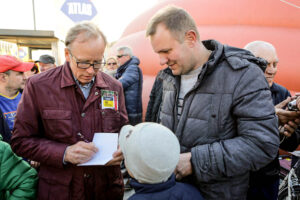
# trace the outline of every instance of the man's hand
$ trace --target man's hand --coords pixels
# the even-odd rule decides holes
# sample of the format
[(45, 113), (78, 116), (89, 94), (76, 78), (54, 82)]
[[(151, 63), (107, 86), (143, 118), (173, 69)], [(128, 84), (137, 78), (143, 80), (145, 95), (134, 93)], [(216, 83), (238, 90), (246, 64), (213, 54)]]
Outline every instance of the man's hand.
[(31, 166), (31, 167), (36, 168), (37, 168), (41, 165), (40, 164), (39, 162), (30, 160), (30, 162), (29, 162)]
[(79, 164), (84, 163), (91, 159), (94, 154), (98, 151), (97, 147), (91, 142), (92, 143), (88, 143), (81, 141), (80, 141), (75, 144), (67, 147), (65, 152), (65, 156), (64, 160), (65, 162), (69, 162), (73, 164)]
[(284, 126), (280, 127), (279, 130), (280, 134), (285, 135), (283, 136), (289, 137), (293, 134), (298, 127), (298, 126), (300, 123), (300, 119), (297, 119), (293, 121), (289, 121), (286, 125), (285, 123)]
[(118, 149), (115, 153), (114, 151), (113, 158), (113, 159), (109, 161), (106, 165), (106, 166), (115, 165), (120, 165), (122, 160), (123, 160), (123, 154), (119, 146)]
[(292, 99), (293, 98), (289, 97), (288, 98), (275, 106), (275, 110), (277, 117), (278, 115), (279, 125), (287, 124), (289, 121), (293, 121), (297, 119), (295, 118), (299, 118), (300, 115), (299, 112), (285, 110), (283, 109)]
[(192, 169), (191, 156), (191, 152), (187, 152), (189, 153), (184, 153), (180, 154), (179, 162), (178, 163), (174, 172), (177, 180), (181, 180), (182, 178), (191, 174), (192, 174)]

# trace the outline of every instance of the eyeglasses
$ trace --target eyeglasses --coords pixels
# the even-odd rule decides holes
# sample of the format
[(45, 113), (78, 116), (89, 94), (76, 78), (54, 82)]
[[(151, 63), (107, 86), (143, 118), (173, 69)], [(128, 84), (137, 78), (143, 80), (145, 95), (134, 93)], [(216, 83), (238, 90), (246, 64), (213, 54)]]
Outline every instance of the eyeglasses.
[(117, 55), (118, 58), (120, 58), (124, 56), (128, 56), (125, 54), (120, 54), (122, 55)]
[(111, 63), (107, 63), (108, 66), (113, 65), (111, 66), (116, 65), (118, 64), (115, 62)]
[(98, 61), (93, 63), (85, 62), (78, 61), (78, 59), (73, 55), (72, 54), (70, 50), (69, 50), (71, 57), (74, 58), (74, 59), (76, 63), (78, 68), (83, 69), (87, 69), (91, 67), (91, 65), (94, 69), (98, 69), (102, 67), (101, 66), (105, 65), (105, 61), (104, 60), (103, 62), (104, 58), (100, 61), (98, 63)]

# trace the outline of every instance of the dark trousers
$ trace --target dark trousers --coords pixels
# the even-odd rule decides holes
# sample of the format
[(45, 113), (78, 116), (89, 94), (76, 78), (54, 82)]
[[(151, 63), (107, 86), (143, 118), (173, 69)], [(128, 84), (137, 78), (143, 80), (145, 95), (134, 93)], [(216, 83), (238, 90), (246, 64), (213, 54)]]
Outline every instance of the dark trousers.
[(279, 185), (279, 178), (269, 182), (262, 185), (251, 186), (248, 191), (247, 198), (247, 200), (276, 200), (278, 199)]

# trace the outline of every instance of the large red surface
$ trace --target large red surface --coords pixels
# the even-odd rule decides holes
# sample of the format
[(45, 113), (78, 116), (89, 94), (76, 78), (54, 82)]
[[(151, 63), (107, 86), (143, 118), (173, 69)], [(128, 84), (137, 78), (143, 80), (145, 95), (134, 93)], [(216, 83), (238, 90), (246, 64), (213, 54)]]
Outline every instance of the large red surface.
[(134, 54), (142, 60), (140, 65), (144, 74), (143, 97), (143, 106), (145, 112), (149, 98), (149, 94), (155, 77), (158, 71), (167, 66), (160, 66), (158, 57), (153, 51), (150, 44), (149, 39), (145, 38), (145, 28), (152, 15), (158, 10), (166, 5), (170, 4), (177, 5), (187, 10), (195, 20), (200, 33), (201, 40), (210, 39), (215, 39), (225, 44), (243, 48), (249, 42), (256, 40), (263, 40), (272, 43), (276, 48), (279, 59), (278, 72), (275, 81), (289, 89), (292, 93), (296, 92), (300, 92), (300, 75), (299, 71), (300, 63), (300, 9), (294, 6), (300, 6), (300, 2), (293, 0), (285, 0), (288, 4), (278, 0), (267, 0), (261, 1), (245, 0), (241, 1), (237, 0), (168, 0), (161, 1), (155, 6), (138, 17), (130, 23), (124, 32), (120, 40), (119, 39), (111, 49), (110, 55), (114, 53), (117, 46), (126, 45), (132, 47)]

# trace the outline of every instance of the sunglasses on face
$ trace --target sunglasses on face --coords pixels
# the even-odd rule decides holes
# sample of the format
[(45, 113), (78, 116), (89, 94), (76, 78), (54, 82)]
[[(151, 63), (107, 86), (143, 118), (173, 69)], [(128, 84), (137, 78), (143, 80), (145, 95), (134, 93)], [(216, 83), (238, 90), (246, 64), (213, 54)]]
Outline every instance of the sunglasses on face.
[(116, 65), (118, 64), (115, 62), (111, 63), (107, 63), (108, 66), (113, 65), (111, 66)]
[(117, 55), (118, 58), (120, 58), (127, 55), (123, 54), (120, 54), (122, 55)]

